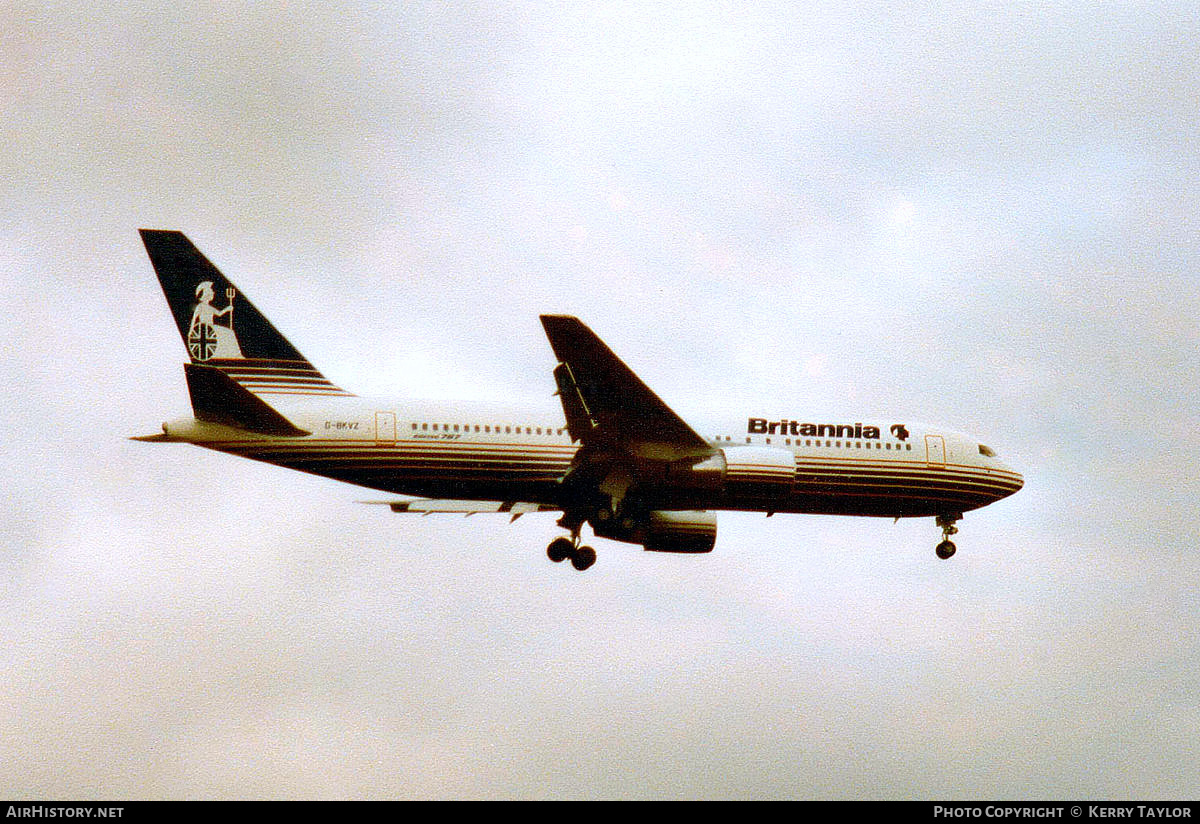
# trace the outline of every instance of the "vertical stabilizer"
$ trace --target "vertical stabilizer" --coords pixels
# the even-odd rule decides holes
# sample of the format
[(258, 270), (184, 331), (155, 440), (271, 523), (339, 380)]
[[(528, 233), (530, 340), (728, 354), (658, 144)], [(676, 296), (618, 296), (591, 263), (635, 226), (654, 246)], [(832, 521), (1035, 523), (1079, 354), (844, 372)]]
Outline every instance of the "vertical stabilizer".
[(256, 395), (349, 395), (327, 380), (180, 231), (140, 229), (140, 233), (192, 363), (219, 369), (240, 385)]

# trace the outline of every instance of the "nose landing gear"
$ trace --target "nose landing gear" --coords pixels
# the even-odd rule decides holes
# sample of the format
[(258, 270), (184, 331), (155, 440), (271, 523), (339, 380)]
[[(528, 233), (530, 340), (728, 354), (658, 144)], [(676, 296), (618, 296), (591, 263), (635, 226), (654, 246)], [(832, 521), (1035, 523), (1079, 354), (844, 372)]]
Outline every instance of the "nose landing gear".
[(940, 515), (936, 517), (936, 523), (942, 529), (943, 539), (935, 549), (937, 557), (944, 560), (953, 556), (956, 551), (956, 545), (948, 539), (959, 531), (954, 523), (962, 517), (960, 513), (949, 515)]

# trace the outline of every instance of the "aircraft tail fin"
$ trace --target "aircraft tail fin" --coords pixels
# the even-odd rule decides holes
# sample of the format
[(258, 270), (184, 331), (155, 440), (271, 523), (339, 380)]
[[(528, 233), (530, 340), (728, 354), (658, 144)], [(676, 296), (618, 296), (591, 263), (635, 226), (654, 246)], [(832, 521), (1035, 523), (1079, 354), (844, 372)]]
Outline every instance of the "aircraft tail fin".
[(183, 233), (176, 231), (140, 229), (140, 234), (192, 363), (217, 369), (254, 395), (349, 395), (322, 375), (192, 243)]

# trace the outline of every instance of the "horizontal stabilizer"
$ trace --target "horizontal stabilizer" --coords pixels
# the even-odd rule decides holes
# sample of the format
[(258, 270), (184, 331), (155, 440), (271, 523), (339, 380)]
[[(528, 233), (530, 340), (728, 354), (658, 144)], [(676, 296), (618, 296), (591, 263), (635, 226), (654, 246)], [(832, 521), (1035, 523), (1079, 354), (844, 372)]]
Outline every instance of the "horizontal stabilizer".
[(184, 367), (194, 414), (198, 420), (226, 425), (261, 434), (280, 436), (303, 436), (311, 433), (295, 426), (267, 403), (240, 385), (218, 368), (188, 363)]

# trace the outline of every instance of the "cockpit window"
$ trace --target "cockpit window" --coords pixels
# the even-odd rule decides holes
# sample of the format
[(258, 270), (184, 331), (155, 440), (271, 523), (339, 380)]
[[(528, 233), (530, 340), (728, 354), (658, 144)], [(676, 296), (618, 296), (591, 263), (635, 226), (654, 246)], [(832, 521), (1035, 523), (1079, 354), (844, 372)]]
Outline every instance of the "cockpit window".
[(989, 447), (985, 445), (979, 444), (979, 453), (987, 457), (996, 457), (996, 452)]

